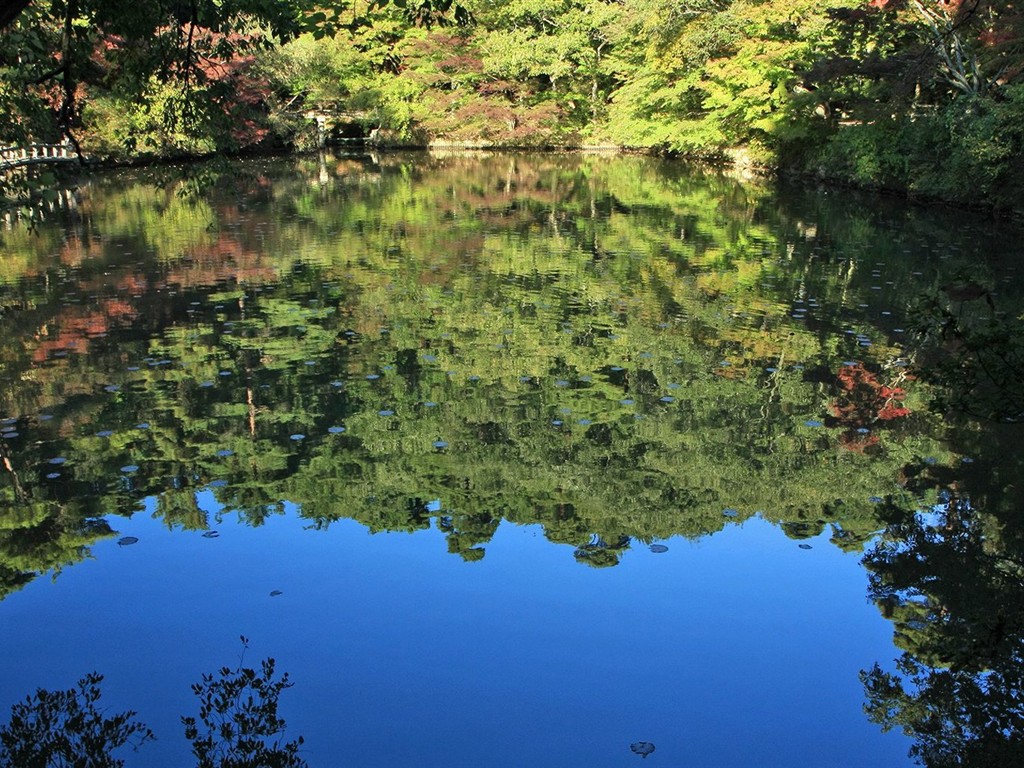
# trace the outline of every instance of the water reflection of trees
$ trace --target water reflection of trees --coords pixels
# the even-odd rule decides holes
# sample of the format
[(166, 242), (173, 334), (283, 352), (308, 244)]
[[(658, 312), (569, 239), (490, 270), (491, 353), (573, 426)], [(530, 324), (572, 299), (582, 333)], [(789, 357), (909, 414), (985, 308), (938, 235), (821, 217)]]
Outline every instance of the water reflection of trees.
[(911, 753), (927, 766), (1006, 766), (1024, 763), (1024, 525), (1019, 488), (994, 487), (986, 476), (985, 463), (952, 469), (933, 465), (912, 466), (908, 484), (912, 489), (941, 488), (939, 503), (916, 513), (892, 504), (886, 508), (887, 525), (880, 541), (866, 555), (873, 597), (895, 626), (897, 644), (904, 650), (893, 672), (877, 666), (863, 674), (869, 716), (886, 729), (900, 728), (917, 740)]
[[(287, 673), (277, 675), (274, 658), (264, 659), (258, 667), (244, 667), (244, 654), (249, 641), (242, 636), (243, 650), (237, 666), (205, 675), (191, 688), (198, 701), (198, 714), (181, 717), (185, 737), (191, 744), (197, 768), (305, 768), (306, 762), (298, 755), (304, 738), (285, 740), (286, 722), (278, 713), (281, 693), (292, 686)], [(74, 688), (63, 690), (40, 689), (12, 707), (9, 721), (0, 728), (0, 765), (11, 768), (122, 768), (124, 761), (117, 753), (127, 748), (137, 751), (157, 736), (130, 710), (113, 714), (101, 702), (103, 676), (92, 672), (80, 679)]]
[[(892, 672), (877, 666), (863, 673), (869, 716), (885, 728), (901, 728), (916, 739), (912, 754), (928, 767), (1024, 765), (1024, 531), (1022, 474), (1019, 425), (1024, 389), (1021, 320), (1007, 314), (1003, 297), (997, 302), (985, 287), (962, 276), (920, 301), (917, 357), (922, 375), (934, 385), (933, 407), (961, 424), (957, 434), (966, 458), (956, 467), (916, 461), (903, 469), (904, 486), (916, 495), (938, 490), (936, 504), (912, 511), (894, 502), (884, 506), (885, 532), (865, 557), (873, 597), (896, 626), (896, 643), (904, 650)], [(1003, 425), (964, 420), (965, 414), (975, 414)]]
[[(855, 549), (879, 527), (870, 496), (897, 492), (898, 471), (909, 454), (948, 459), (937, 423), (921, 407), (925, 394), (896, 364), (903, 347), (879, 314), (850, 319), (847, 307), (861, 303), (880, 310), (876, 281), (851, 254), (867, 251), (894, 260), (890, 305), (902, 302), (919, 255), (891, 241), (885, 222), (839, 215), (835, 206), (791, 212), (768, 190), (642, 158), (533, 157), (332, 159), (324, 186), (314, 163), (226, 177), (181, 195), (167, 179), (147, 186), (118, 176), (85, 194), (70, 233), (43, 227), (35, 239), (4, 233), (17, 258), (5, 262), (3, 364), (6, 462), (0, 486), (0, 548), (12, 589), (35, 574), (82, 558), (110, 515), (131, 515), (147, 497), (169, 526), (204, 530), (211, 512), (200, 493), (254, 525), (281, 511), (286, 498), (321, 529), (344, 516), (375, 530), (442, 529), (454, 554), (479, 560), (499, 520), (537, 524), (589, 564), (614, 564), (630, 546), (675, 535), (702, 536), (759, 512), (799, 539), (831, 526), (837, 545)], [(925, 226), (912, 217), (900, 221), (901, 232), (923, 232)]]

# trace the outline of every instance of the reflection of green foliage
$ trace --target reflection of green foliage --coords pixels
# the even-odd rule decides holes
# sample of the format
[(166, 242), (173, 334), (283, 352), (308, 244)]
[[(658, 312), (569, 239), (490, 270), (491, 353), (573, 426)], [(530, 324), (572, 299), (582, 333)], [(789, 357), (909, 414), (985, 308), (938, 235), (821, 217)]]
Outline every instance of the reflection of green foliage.
[(936, 408), (982, 418), (1013, 422), (1024, 420), (1024, 316), (1013, 317), (997, 311), (992, 295), (982, 285), (967, 279), (946, 284), (942, 290), (924, 297), (917, 308), (919, 354), (929, 380), (936, 385)]
[[(196, 493), (209, 488), (221, 509), (236, 510), (252, 525), (283, 511), (286, 500), (321, 527), (344, 517), (374, 530), (419, 530), (439, 519), (425, 504), (437, 498), (450, 551), (477, 560), (500, 521), (542, 525), (548, 538), (610, 565), (635, 541), (706, 535), (726, 526), (725, 508), (775, 521), (797, 539), (830, 528), (836, 545), (856, 550), (880, 527), (871, 496), (904, 497), (900, 471), (924, 457), (948, 462), (940, 424), (923, 409), (930, 393), (900, 366), (900, 339), (876, 310), (897, 306), (916, 287), (910, 273), (922, 267), (879, 219), (837, 212), (826, 198), (791, 206), (767, 190), (647, 158), (396, 156), (383, 159), (332, 157), (279, 164), (224, 176), (193, 199), (175, 197), (176, 181), (134, 185), (126, 174), (98, 183), (80, 205), (90, 212), (90, 233), (53, 256), (60, 238), (44, 226), (37, 240), (14, 239), (21, 266), (0, 295), (8, 307), (0, 352), (5, 383), (0, 405), (27, 435), (11, 442), (12, 471), (2, 475), (10, 510), (20, 497), (47, 503), (65, 532), (97, 530), (77, 521), (136, 512), (143, 497), (156, 497), (155, 512), (167, 525), (199, 530), (210, 523)], [(851, 356), (874, 394), (900, 389), (899, 410), (874, 402), (848, 409), (839, 373)], [(12, 575), (13, 583), (77, 558), (43, 557), (46, 528), (32, 521), (41, 538)], [(893, 281), (883, 306), (859, 251), (893, 260)], [(939, 225), (910, 216), (899, 228), (913, 237)], [(53, 481), (44, 465), (54, 455), (68, 459)]]

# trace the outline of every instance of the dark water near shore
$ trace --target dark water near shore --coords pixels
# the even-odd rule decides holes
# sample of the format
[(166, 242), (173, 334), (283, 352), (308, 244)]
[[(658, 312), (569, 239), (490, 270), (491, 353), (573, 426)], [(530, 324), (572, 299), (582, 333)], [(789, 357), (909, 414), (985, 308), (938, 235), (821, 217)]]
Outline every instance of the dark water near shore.
[[(74, 210), (0, 232), (0, 456), (0, 715), (37, 688), (68, 688), (87, 671), (101, 672), (105, 707), (135, 710), (159, 739), (123, 756), (129, 765), (189, 765), (179, 717), (198, 710), (189, 686), (205, 672), (238, 664), (240, 634), (250, 638), (247, 665), (272, 655), (295, 684), (281, 695), (281, 713), (311, 766), (636, 765), (631, 742), (654, 742), (651, 765), (898, 766), (916, 739), (880, 728), (863, 710), (902, 654), (939, 671), (968, 656), (983, 693), (967, 702), (925, 699), (934, 712), (998, 709), (1002, 725), (965, 734), (961, 749), (1015, 730), (1021, 716), (1019, 679), (998, 677), (1005, 701), (983, 688), (1021, 655), (1020, 611), (1002, 610), (1024, 594), (1017, 426), (944, 419), (933, 409), (915, 338), (921, 300), (965, 281), (988, 286), (1000, 307), (1020, 306), (1022, 244), (1014, 227), (842, 192), (749, 183), (636, 157), (360, 155), (273, 161), (103, 176), (83, 186)], [(961, 312), (988, 312), (986, 303), (958, 297)]]

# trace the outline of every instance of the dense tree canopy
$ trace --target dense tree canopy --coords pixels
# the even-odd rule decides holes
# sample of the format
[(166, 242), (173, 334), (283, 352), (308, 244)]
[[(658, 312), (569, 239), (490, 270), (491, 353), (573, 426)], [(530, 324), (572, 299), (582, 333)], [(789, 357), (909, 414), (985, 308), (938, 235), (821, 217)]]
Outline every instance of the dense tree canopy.
[(62, 0), (32, 3), (0, 31), (0, 141), (11, 143), (69, 138), (93, 158), (113, 158), (312, 145), (317, 139), (315, 113), (343, 131), (401, 145), (446, 142), (532, 146), (618, 145), (784, 166), (867, 185), (1009, 207), (1019, 203), (1024, 118), (1024, 18), (1013, 3), (984, 0), (829, 0), (825, 2), (740, 0), (539, 0), (386, 2), (361, 0), (330, 4), (257, 0), (135, 3)]

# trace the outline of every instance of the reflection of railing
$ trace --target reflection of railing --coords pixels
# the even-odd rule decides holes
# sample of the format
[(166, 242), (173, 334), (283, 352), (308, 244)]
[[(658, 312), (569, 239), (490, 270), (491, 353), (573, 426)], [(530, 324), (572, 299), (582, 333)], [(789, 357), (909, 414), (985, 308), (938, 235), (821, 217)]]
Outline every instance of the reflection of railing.
[(55, 144), (41, 144), (35, 143), (23, 147), (13, 146), (0, 148), (0, 172), (4, 172), (15, 168), (39, 164), (50, 164), (72, 162), (77, 162), (79, 158), (77, 154), (69, 143)]

